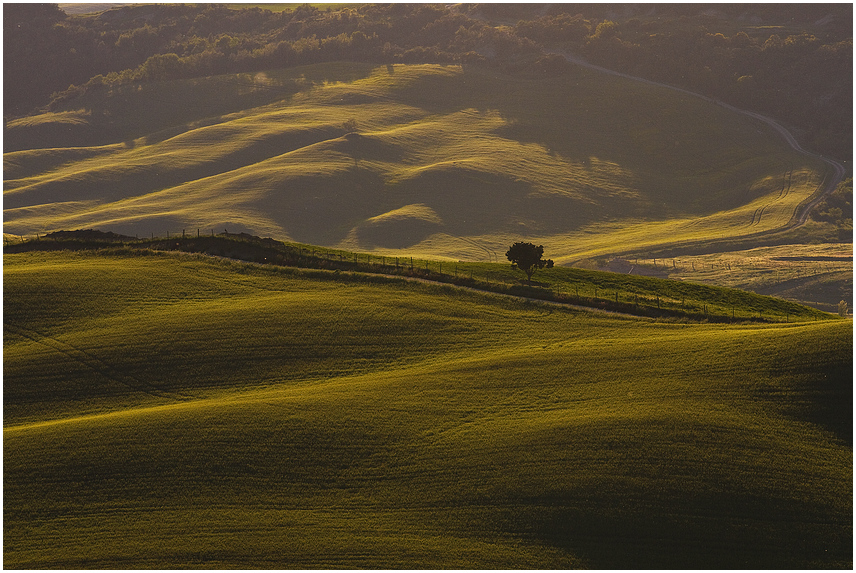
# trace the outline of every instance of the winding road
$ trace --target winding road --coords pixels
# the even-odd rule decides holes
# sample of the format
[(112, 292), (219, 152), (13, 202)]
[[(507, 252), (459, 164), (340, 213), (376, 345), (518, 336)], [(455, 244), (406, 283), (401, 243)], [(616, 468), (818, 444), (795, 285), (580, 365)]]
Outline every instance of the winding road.
[[(832, 169), (826, 172), (815, 194), (814, 198), (798, 207), (795, 215), (785, 229), (797, 226), (806, 222), (809, 213), (823, 198), (834, 190), (843, 178), (846, 171), (845, 167), (837, 161), (806, 150), (800, 146), (793, 135), (784, 127), (773, 119), (755, 112), (738, 108), (722, 101), (677, 87), (615, 71), (590, 63), (579, 57), (560, 51), (546, 51), (546, 53), (558, 55), (570, 63), (608, 74), (680, 92), (715, 104), (731, 111), (751, 117), (764, 123), (779, 133), (788, 145), (794, 150), (804, 155), (821, 160)], [(771, 232), (780, 232), (784, 229), (779, 229)]]

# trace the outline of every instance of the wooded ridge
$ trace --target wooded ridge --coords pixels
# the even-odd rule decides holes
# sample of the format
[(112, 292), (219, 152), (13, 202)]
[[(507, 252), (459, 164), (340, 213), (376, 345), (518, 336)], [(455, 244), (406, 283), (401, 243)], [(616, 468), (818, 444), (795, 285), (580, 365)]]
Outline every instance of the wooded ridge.
[(605, 67), (689, 89), (776, 118), (797, 129), (797, 135), (807, 148), (842, 159), (852, 155), (852, 4), (721, 5), (691, 4), (525, 4), (432, 5), (428, 4), (366, 4), (319, 9), (309, 4), (279, 13), (253, 6), (237, 10), (224, 5), (154, 4), (114, 8), (95, 15), (66, 15), (56, 4), (8, 4), (4, 6), (4, 117), (8, 119), (45, 107), (60, 109), (85, 91), (120, 84), (253, 71), (340, 60), (380, 63), (481, 63), (520, 73), (551, 75), (570, 65), (548, 51), (564, 49)]

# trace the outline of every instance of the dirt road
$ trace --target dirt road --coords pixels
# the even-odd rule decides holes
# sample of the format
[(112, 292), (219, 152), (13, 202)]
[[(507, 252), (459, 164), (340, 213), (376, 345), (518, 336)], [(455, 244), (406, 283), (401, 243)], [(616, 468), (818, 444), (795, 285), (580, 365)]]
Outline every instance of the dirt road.
[(816, 193), (814, 198), (798, 207), (794, 217), (788, 227), (792, 227), (805, 223), (811, 209), (836, 188), (846, 171), (843, 165), (833, 159), (803, 149), (789, 131), (773, 119), (751, 111), (741, 109), (716, 99), (681, 88), (615, 71), (590, 63), (579, 57), (560, 51), (548, 51), (547, 53), (559, 55), (571, 63), (604, 73), (644, 83), (677, 91), (715, 104), (734, 112), (749, 116), (766, 124), (779, 133), (792, 149), (804, 155), (822, 160), (831, 168), (831, 172), (827, 172)]

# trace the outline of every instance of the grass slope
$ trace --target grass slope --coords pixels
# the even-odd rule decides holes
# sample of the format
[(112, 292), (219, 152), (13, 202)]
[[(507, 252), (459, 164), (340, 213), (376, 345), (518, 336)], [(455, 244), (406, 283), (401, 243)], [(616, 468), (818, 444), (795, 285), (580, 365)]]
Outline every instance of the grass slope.
[[(800, 245), (792, 244), (686, 257), (651, 259), (635, 259), (639, 269), (650, 269), (662, 276), (700, 283), (714, 284), (797, 301), (830, 312), (837, 312), (838, 303), (843, 300), (852, 308), (853, 294), (853, 246), (849, 243), (832, 243), (823, 245)], [(616, 264), (609, 266), (610, 270), (626, 272), (629, 264), (625, 261), (624, 265)]]
[(678, 325), (601, 317), (424, 284), (357, 281), (330, 273), (272, 269), (175, 255), (106, 257), (82, 253), (24, 253), (4, 256), (4, 565), (11, 568), (155, 567), (610, 568), (753, 568), (852, 567), (852, 324), (848, 321), (771, 325)]
[(7, 231), (18, 234), (91, 227), (144, 235), (197, 228), (238, 231), (307, 243), (377, 252), (483, 260), (520, 237), (550, 245), (559, 263), (621, 250), (646, 249), (663, 243), (741, 236), (787, 225), (797, 205), (815, 192), (825, 174), (822, 162), (795, 153), (767, 126), (707, 102), (666, 89), (579, 69), (554, 77), (509, 75), (478, 67), (446, 65), (373, 65), (338, 63), (275, 71), (93, 90), (66, 110), (8, 122), (5, 132), (4, 177), (4, 218)]
[[(4, 249), (8, 253), (39, 251), (95, 251), (103, 255), (152, 255), (167, 252), (206, 255), (281, 267), (343, 271), (371, 276), (371, 280), (384, 280), (391, 275), (532, 299), (582, 306), (637, 316), (701, 321), (734, 322), (749, 320), (781, 322), (833, 319), (830, 314), (789, 301), (740, 290), (651, 277), (634, 275), (625, 268), (612, 272), (560, 267), (540, 270), (533, 282), (522, 279), (522, 272), (505, 263), (480, 263), (381, 256), (278, 241), (241, 234), (182, 236), (163, 238), (139, 239), (98, 231), (58, 231), (36, 240), (18, 242), (13, 238), (6, 238)], [(423, 209), (418, 211), (402, 209), (390, 216), (407, 218), (414, 213), (432, 216)], [(640, 269), (647, 269), (643, 259)]]

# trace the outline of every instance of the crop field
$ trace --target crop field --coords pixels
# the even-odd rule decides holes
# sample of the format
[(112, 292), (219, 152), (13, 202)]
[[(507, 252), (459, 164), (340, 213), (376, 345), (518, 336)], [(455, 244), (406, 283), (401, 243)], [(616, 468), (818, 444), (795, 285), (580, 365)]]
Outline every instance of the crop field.
[(853, 248), (851, 243), (832, 243), (821, 245), (785, 245), (703, 255), (654, 259), (650, 258), (640, 258), (609, 265), (607, 269), (626, 272), (638, 269), (644, 269), (658, 276), (674, 278), (698, 283), (719, 285), (794, 300), (831, 312), (836, 312), (837, 304), (842, 300), (852, 307)]
[(575, 568), (852, 568), (852, 320), (810, 320), (784, 324), (688, 324), (599, 315), (439, 285), (318, 270), (277, 268), (177, 253), (150, 255), (82, 251), (5, 254), (4, 259), (4, 563), (7, 568)]
[(508, 74), (477, 66), (332, 63), (282, 70), (127, 86), (92, 88), (71, 108), (9, 121), (5, 129), (4, 178), (4, 231), (27, 236), (62, 229), (99, 228), (129, 235), (217, 229), (373, 253), (484, 261), (518, 238), (551, 246), (557, 263), (681, 242), (741, 237), (778, 229), (789, 223), (797, 207), (815, 193), (828, 172), (822, 160), (794, 152), (772, 127), (687, 94), (575, 67), (559, 76)]
[[(581, 306), (640, 317), (669, 318), (680, 320), (728, 322), (752, 321), (783, 322), (831, 319), (830, 314), (795, 302), (746, 291), (680, 280), (663, 280), (644, 275), (667, 275), (656, 266), (635, 260), (634, 264), (616, 258), (606, 266), (612, 272), (556, 266), (538, 271), (535, 281), (525, 281), (523, 272), (505, 263), (477, 263), (449, 260), (435, 260), (377, 255), (283, 242), (244, 235), (228, 235), (159, 237), (150, 239), (120, 238), (95, 231), (78, 231), (53, 234), (28, 242), (8, 236), (4, 239), (7, 253), (38, 251), (95, 251), (103, 255), (159, 255), (166, 252), (229, 259), (278, 268), (335, 270), (356, 277), (378, 280), (404, 278), (569, 305)], [(685, 259), (682, 264), (696, 266), (695, 261)], [(703, 271), (705, 263), (699, 260), (699, 269)], [(673, 271), (677, 271), (677, 264), (672, 259)], [(843, 268), (837, 275), (847, 274)]]
[[(264, 3), (259, 4), (243, 3), (237, 4), (229, 4), (230, 9), (243, 9), (256, 7), (274, 12), (291, 11), (308, 3)], [(307, 4), (322, 10), (338, 10), (344, 8), (355, 8), (359, 6), (359, 3), (309, 3)]]

